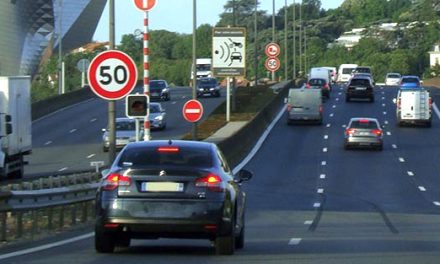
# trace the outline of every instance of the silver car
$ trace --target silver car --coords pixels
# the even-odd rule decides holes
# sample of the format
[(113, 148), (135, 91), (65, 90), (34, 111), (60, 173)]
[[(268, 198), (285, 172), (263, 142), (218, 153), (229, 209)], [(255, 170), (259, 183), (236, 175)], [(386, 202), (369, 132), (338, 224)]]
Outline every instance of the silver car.
[(166, 112), (165, 110), (160, 103), (154, 102), (150, 102), (150, 117), (149, 115), (150, 121), (150, 125), (151, 129), (155, 129), (164, 130), (166, 127), (167, 123)]
[(349, 149), (351, 147), (370, 147), (375, 148), (378, 150), (383, 150), (383, 132), (381, 126), (376, 118), (366, 118), (360, 117), (358, 118), (351, 118), (345, 130), (345, 141), (344, 145), (345, 149)]
[[(126, 145), (131, 142), (136, 142), (136, 128), (135, 119), (125, 118), (116, 118), (116, 149), (122, 149)], [(108, 129), (103, 129), (104, 134), (103, 135), (103, 151), (106, 152), (109, 150), (109, 133)], [(140, 125), (141, 129), (140, 130), (140, 139), (143, 135), (142, 125)]]

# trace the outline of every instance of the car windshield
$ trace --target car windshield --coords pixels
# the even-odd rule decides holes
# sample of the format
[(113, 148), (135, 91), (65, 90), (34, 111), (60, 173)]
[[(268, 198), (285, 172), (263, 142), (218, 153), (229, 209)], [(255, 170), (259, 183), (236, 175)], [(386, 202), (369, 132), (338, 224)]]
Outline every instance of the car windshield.
[(418, 79), (414, 77), (406, 77), (408, 78), (403, 78), (401, 82), (404, 83), (419, 83), (419, 79)]
[(310, 79), (308, 83), (311, 85), (318, 86), (322, 86), (326, 84), (326, 81), (323, 79)]
[(135, 130), (135, 124), (134, 122), (126, 121), (119, 121), (117, 122), (116, 123), (116, 130), (121, 131), (130, 131)]
[(367, 120), (356, 120), (351, 122), (350, 128), (367, 129), (378, 129), (377, 123), (375, 121)]
[(155, 104), (150, 104), (150, 113), (159, 113), (160, 111), (160, 106)]
[(343, 68), (342, 73), (343, 74), (351, 74), (353, 72), (354, 68)]
[(352, 79), (350, 83), (350, 86), (368, 86), (369, 84), (369, 80), (365, 79)]
[(216, 86), (217, 82), (216, 79), (202, 79), (198, 81), (199, 86), (200, 85), (207, 86), (209, 85), (210, 86)]
[(400, 78), (400, 75), (396, 74), (390, 74), (386, 77), (389, 78)]
[(209, 64), (197, 64), (196, 67), (197, 71), (210, 71), (211, 69), (211, 65)]
[(155, 89), (159, 89), (166, 88), (167, 86), (165, 81), (150, 81), (150, 88)]
[(139, 166), (143, 167), (163, 165), (177, 167), (188, 167), (188, 166), (200, 168), (208, 168), (213, 166), (212, 157), (209, 149), (189, 148), (182, 147), (178, 148), (178, 151), (165, 151), (161, 152), (158, 148), (154, 147), (154, 148), (151, 147), (144, 149), (140, 147), (134, 147), (125, 150), (121, 155), (117, 166)]
[(370, 68), (356, 68), (356, 72), (361, 73), (371, 73), (371, 72)]

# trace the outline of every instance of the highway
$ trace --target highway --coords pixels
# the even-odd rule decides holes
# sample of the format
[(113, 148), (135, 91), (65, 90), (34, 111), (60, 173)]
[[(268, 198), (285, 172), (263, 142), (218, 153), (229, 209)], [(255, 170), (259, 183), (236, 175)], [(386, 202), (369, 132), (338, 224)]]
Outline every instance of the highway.
[[(51, 173), (55, 173), (93, 169), (89, 163), (93, 161), (103, 161), (108, 162), (108, 154), (102, 151), (102, 129), (107, 127), (108, 113), (108, 102), (97, 97), (57, 112), (33, 122), (32, 127), (33, 153), (28, 159), (29, 165), (25, 166), (25, 176), (29, 177)], [(187, 87), (172, 87), (171, 92), (171, 101), (161, 102), (167, 113), (167, 128), (162, 131), (151, 131), (151, 139), (176, 139), (191, 131), (192, 124), (183, 119), (182, 112), (182, 107), (187, 100), (192, 99), (191, 89)], [(200, 98), (204, 108), (204, 119), (226, 98), (222, 96), (218, 98)], [(117, 117), (125, 117), (125, 100), (118, 100), (116, 105)], [(136, 87), (135, 91), (140, 91), (140, 87)]]
[[(440, 180), (438, 173), (440, 169), (440, 124), (439, 117), (434, 113), (432, 128), (416, 127), (397, 127), (393, 99), (397, 92), (397, 87), (377, 87), (375, 92), (376, 102), (356, 101), (346, 103), (342, 87), (335, 87), (324, 107), (324, 122), (322, 126), (295, 125), (287, 126), (284, 112), (258, 151), (245, 167), (255, 173), (253, 179), (244, 185), (248, 199), (246, 219), (246, 242), (244, 250), (239, 250), (232, 256), (215, 256), (214, 249), (207, 240), (133, 240), (132, 247), (119, 249), (113, 254), (97, 254), (94, 249), (92, 227), (76, 231), (43, 241), (17, 245), (0, 250), (0, 263), (59, 263), (61, 259), (65, 263), (244, 263), (438, 263), (440, 255)], [(384, 126), (384, 150), (343, 150), (343, 129), (350, 117), (377, 117)], [(99, 150), (98, 135), (88, 137), (77, 132), (77, 138), (59, 147), (72, 146), (75, 141), (83, 138), (90, 145), (97, 144), (95, 148)], [(90, 121), (100, 113), (95, 113), (83, 120), (99, 130), (104, 122), (95, 125)], [(32, 248), (43, 245), (48, 248), (25, 254), (21, 250)], [(45, 140), (57, 140), (50, 131), (38, 142), (43, 145)], [(66, 124), (64, 132), (74, 128), (73, 124)], [(64, 240), (73, 237), (78, 240), (73, 242)], [(63, 245), (50, 243), (62, 241)]]

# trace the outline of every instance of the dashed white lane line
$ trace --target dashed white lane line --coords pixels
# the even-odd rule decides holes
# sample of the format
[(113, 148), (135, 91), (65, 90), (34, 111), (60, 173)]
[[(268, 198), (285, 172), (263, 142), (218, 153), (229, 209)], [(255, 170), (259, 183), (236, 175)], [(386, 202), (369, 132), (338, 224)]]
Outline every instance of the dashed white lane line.
[(288, 245), (294, 245), (292, 246), (299, 245), (302, 239), (300, 238), (291, 238), (288, 243)]
[(323, 148), (323, 152), (327, 152), (329, 150), (327, 148)]
[(322, 161), (321, 164), (323, 166), (327, 165), (327, 162), (326, 161)]
[(335, 115), (332, 113), (328, 116), (333, 117)]
[(60, 172), (64, 171), (68, 169), (69, 168), (65, 167), (58, 170)]
[(54, 142), (50, 141), (47, 141), (44, 145), (46, 146), (52, 144)]
[(385, 111), (384, 110), (383, 115), (386, 115), (388, 113)]
[(385, 119), (384, 124), (388, 125), (386, 124), (388, 124), (390, 123), (386, 120)]
[(440, 202), (436, 201), (434, 201), (433, 204), (437, 206), (440, 206)]
[(398, 160), (400, 161), (398, 162), (403, 162), (401, 163), (405, 162), (405, 159), (401, 157), (400, 156)]
[(320, 177), (320, 179), (325, 179), (326, 178), (326, 174), (321, 174)]
[(321, 207), (321, 203), (317, 202), (313, 204), (314, 209), (315, 208), (317, 208)]
[(339, 101), (339, 98), (336, 98), (336, 101)]
[(324, 189), (320, 188), (318, 190), (317, 188), (317, 193), (321, 194), (324, 193)]
[(177, 103), (178, 102), (174, 101), (170, 104), (174, 104), (173, 105)]
[(408, 176), (414, 176), (414, 173), (411, 171), (407, 171)]
[(391, 136), (391, 132), (387, 131), (386, 134), (389, 136)]
[(387, 105), (384, 103), (383, 102), (382, 107), (385, 107)]
[(336, 105), (333, 105), (332, 108), (336, 108)]
[(328, 128), (332, 125), (329, 123), (325, 126)]
[(185, 99), (186, 97), (187, 96), (182, 96), (182, 99)]
[(90, 123), (96, 122), (97, 120), (97, 118), (94, 118), (90, 120)]
[(88, 159), (92, 158), (93, 157), (97, 155), (95, 154), (90, 154), (92, 155), (88, 155), (87, 158)]
[(393, 149), (397, 149), (397, 145), (396, 144), (392, 144), (392, 147)]
[(309, 225), (313, 224), (313, 221), (311, 220), (306, 220), (304, 223), (304, 225)]
[(385, 100), (385, 97), (382, 97), (382, 100)]
[(73, 133), (77, 131), (77, 129), (73, 129), (69, 131), (69, 133)]
[(330, 137), (328, 135), (324, 135), (324, 139), (328, 140), (327, 139)]
[(423, 186), (418, 186), (418, 189), (423, 192), (426, 192), (426, 188)]
[(341, 126), (343, 127), (341, 128), (346, 128), (348, 126), (345, 124)]

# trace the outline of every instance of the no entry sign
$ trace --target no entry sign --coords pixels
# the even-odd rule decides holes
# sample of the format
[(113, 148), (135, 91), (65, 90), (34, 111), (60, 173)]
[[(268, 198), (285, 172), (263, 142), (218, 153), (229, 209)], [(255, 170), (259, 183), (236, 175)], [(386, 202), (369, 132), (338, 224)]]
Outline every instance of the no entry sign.
[(152, 9), (156, 3), (156, 0), (135, 0), (134, 2), (136, 7), (142, 11), (148, 11)]
[(137, 81), (137, 68), (133, 60), (126, 54), (120, 51), (114, 50), (108, 50), (110, 51), (105, 51), (97, 55), (90, 64), (88, 71), (88, 77), (90, 84), (90, 86), (95, 94), (104, 99), (109, 100), (115, 100), (123, 98), (130, 93), (135, 86)]
[(184, 104), (182, 112), (185, 119), (190, 122), (196, 122), (200, 120), (203, 114), (203, 107), (201, 103), (197, 100), (189, 100)]

